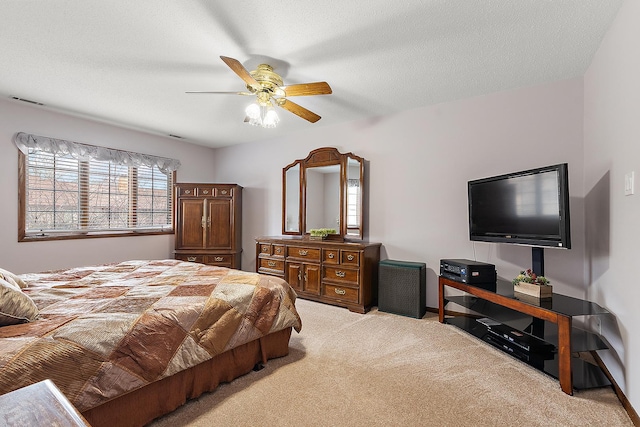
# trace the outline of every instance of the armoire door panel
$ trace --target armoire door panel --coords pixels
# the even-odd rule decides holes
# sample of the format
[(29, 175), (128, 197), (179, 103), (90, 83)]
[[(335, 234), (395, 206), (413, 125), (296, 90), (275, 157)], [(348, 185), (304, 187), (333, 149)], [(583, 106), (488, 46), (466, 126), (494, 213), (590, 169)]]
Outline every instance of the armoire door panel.
[(232, 217), (232, 211), (231, 200), (218, 199), (207, 200), (207, 208), (208, 216), (206, 249), (231, 249), (232, 242), (233, 238), (232, 231), (233, 224), (228, 220)]
[(179, 247), (185, 249), (199, 249), (203, 248), (205, 243), (204, 236), (203, 220), (204, 214), (204, 205), (202, 200), (196, 199), (184, 199), (180, 201), (177, 225), (180, 229), (178, 235), (180, 240)]

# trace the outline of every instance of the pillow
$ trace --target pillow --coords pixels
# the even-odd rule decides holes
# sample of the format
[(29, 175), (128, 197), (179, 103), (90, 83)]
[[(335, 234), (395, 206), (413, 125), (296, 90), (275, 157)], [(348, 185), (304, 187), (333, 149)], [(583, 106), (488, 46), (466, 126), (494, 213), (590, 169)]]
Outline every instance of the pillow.
[(0, 268), (0, 279), (3, 279), (11, 283), (15, 282), (20, 288), (24, 288), (28, 285), (17, 275), (7, 270)]
[(6, 280), (0, 278), (0, 326), (16, 324), (33, 321), (38, 317), (38, 310), (35, 304), (20, 288), (17, 284), (13, 284)]

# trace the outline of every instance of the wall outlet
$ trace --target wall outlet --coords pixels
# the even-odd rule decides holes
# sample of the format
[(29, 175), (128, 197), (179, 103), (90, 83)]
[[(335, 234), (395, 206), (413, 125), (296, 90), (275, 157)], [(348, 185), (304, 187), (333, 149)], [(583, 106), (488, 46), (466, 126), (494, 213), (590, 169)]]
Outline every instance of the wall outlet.
[(595, 318), (595, 322), (594, 328), (596, 332), (600, 335), (602, 334), (602, 325), (601, 320), (599, 316), (594, 316)]
[(628, 172), (630, 173), (625, 174), (625, 187), (624, 191), (625, 196), (632, 195), (634, 194), (634, 171)]

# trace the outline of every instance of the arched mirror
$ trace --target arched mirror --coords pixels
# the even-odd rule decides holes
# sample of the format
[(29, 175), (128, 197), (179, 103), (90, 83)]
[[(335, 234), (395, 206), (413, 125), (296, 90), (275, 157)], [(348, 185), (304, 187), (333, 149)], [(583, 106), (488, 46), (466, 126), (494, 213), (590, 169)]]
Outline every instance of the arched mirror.
[(342, 238), (363, 239), (363, 216), (364, 160), (351, 153), (343, 154), (334, 148), (326, 147), (314, 150), (304, 159), (297, 160), (283, 169), (283, 234), (306, 235), (312, 230), (331, 229), (336, 231), (328, 238)]

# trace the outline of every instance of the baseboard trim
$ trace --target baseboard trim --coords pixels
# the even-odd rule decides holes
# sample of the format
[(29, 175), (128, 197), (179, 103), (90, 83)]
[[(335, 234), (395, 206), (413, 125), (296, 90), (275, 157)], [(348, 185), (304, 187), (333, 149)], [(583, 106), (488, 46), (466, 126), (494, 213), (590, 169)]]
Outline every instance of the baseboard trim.
[(616, 382), (608, 369), (596, 351), (590, 351), (591, 354), (595, 361), (598, 365), (603, 371), (611, 383), (614, 390), (616, 394), (624, 409), (625, 409), (634, 425), (635, 427), (640, 427), (640, 417), (631, 404), (624, 393), (621, 389)]

